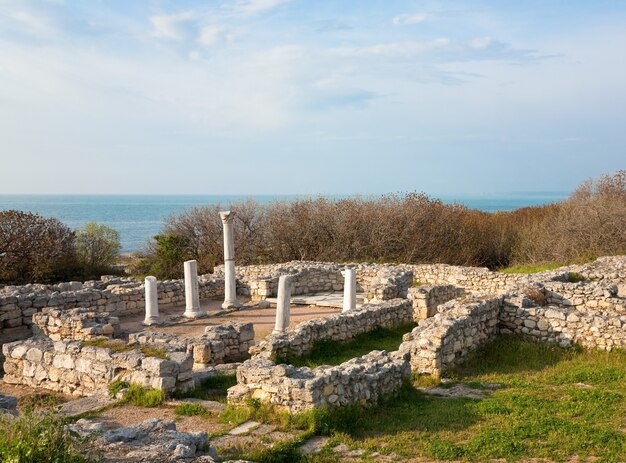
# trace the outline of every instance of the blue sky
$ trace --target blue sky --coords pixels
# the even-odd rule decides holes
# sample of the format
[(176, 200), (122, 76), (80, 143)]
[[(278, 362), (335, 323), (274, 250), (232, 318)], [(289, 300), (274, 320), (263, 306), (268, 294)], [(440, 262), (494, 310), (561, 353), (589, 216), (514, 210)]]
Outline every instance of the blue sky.
[(467, 1), (463, 2), (314, 0), (142, 1), (0, 0), (0, 194), (48, 193), (139, 194), (255, 194), (376, 193), (418, 190), (436, 195), (483, 194), (517, 191), (569, 191), (583, 180), (626, 167), (626, 1)]

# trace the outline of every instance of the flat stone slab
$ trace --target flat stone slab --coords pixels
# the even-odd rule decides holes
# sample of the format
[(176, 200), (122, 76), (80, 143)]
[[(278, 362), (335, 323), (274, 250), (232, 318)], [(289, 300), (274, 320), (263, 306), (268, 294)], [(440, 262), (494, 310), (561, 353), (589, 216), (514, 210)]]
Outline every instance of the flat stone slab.
[(425, 394), (438, 396), (442, 398), (467, 398), (480, 400), (483, 399), (492, 393), (494, 390), (502, 386), (498, 384), (484, 383), (482, 384), (485, 389), (473, 388), (465, 384), (461, 383), (447, 388), (441, 387), (419, 389)]
[(232, 429), (229, 433), (229, 435), (233, 436), (237, 436), (249, 433), (250, 432), (261, 425), (261, 423), (254, 421), (248, 421)]
[(85, 397), (67, 402), (59, 406), (58, 410), (61, 415), (67, 417), (73, 417), (105, 407), (114, 403), (115, 399), (101, 395), (95, 395), (93, 396)]
[[(300, 305), (339, 308), (343, 308), (343, 292), (324, 292), (320, 293), (292, 296), (290, 299), (290, 303), (294, 305)], [(364, 299), (363, 294), (357, 294), (357, 309), (363, 303)], [(267, 298), (266, 300), (272, 304), (277, 304), (277, 298)]]
[(330, 438), (325, 436), (315, 436), (306, 441), (299, 449), (302, 454), (307, 455), (317, 453), (321, 451), (323, 447), (327, 444)]

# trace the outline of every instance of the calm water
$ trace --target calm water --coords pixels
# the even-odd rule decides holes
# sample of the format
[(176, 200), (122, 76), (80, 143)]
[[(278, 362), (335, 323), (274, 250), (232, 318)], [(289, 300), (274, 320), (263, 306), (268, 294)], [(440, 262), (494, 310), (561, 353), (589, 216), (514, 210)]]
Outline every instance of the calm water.
[[(47, 217), (56, 217), (71, 228), (81, 227), (87, 222), (93, 221), (106, 224), (117, 230), (120, 234), (123, 251), (128, 252), (143, 248), (148, 240), (158, 232), (166, 217), (197, 205), (218, 204), (226, 206), (231, 202), (249, 198), (253, 198), (260, 203), (267, 203), (276, 200), (294, 200), (297, 196), (142, 196), (131, 195), (125, 196), (43, 195), (0, 195), (0, 210), (13, 209), (34, 212)], [(526, 206), (539, 205), (560, 200), (566, 198), (568, 193), (520, 194), (474, 197), (441, 197), (446, 202), (461, 202), (469, 207), (491, 212), (511, 210)]]

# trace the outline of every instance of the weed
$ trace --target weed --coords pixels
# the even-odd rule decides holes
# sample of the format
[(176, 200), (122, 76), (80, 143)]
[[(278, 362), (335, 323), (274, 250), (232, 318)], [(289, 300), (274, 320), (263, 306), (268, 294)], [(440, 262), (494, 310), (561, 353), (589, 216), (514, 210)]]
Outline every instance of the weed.
[(575, 283), (582, 282), (587, 280), (588, 279), (581, 274), (576, 272), (569, 272), (567, 278), (568, 282)]
[(108, 389), (110, 396), (114, 396), (121, 391), (130, 387), (130, 384), (127, 382), (119, 380), (115, 380), (115, 381), (110, 384), (109, 383)]
[(18, 398), (19, 409), (27, 412), (47, 410), (63, 403), (67, 400), (59, 396), (48, 393), (32, 393)]
[(208, 410), (204, 407), (198, 404), (192, 403), (185, 403), (178, 405), (175, 409), (174, 413), (179, 416), (202, 416), (208, 414)]
[(157, 407), (163, 403), (165, 396), (164, 391), (150, 388), (145, 388), (133, 382), (129, 387), (127, 392), (124, 397), (123, 401), (131, 404), (137, 406), (150, 408)]

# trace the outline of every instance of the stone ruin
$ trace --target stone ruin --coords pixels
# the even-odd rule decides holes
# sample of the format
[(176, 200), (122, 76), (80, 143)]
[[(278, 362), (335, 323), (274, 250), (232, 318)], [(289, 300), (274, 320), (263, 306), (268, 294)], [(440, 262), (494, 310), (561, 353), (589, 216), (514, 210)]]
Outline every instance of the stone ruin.
[[(412, 373), (439, 375), (463, 361), (470, 353), (497, 335), (514, 333), (565, 346), (577, 345), (608, 350), (626, 347), (626, 256), (604, 257), (589, 265), (567, 267), (532, 275), (495, 273), (483, 268), (442, 265), (337, 264), (318, 262), (296, 262), (235, 268), (232, 235), (232, 213), (223, 213), (226, 265), (198, 278), (195, 263), (185, 262), (185, 280), (158, 282), (150, 276), (143, 282), (119, 278), (104, 278), (100, 281), (1, 288), (0, 293), (0, 335), (3, 340), (5, 382), (41, 387), (76, 395), (89, 395), (116, 380), (124, 380), (170, 392), (193, 386), (193, 370), (247, 359), (237, 370), (238, 384), (228, 391), (229, 400), (236, 403), (252, 397), (297, 412), (317, 407), (375, 403), (382, 397), (395, 393)], [(119, 316), (145, 311), (145, 324), (161, 324), (158, 307), (185, 303), (184, 318), (204, 317), (199, 304), (200, 299), (224, 298), (223, 308), (231, 310), (238, 308), (237, 294), (258, 302), (278, 296), (275, 330), (255, 347), (252, 325), (234, 323), (208, 328), (202, 336), (184, 337), (152, 332), (130, 333), (128, 343), (119, 340)], [(395, 352), (374, 351), (336, 366), (323, 366), (312, 369), (279, 364), (280, 359), (305, 355), (321, 340), (343, 341), (380, 327), (394, 328), (415, 321), (419, 325), (406, 335)], [(343, 312), (324, 318), (307, 321), (289, 329), (290, 297), (295, 295), (344, 290)], [(92, 339), (107, 339), (115, 345), (89, 345)], [(356, 306), (356, 293), (361, 293), (365, 305)], [(36, 337), (10, 343), (5, 341), (32, 335)], [(165, 354), (154, 356), (154, 349)]]

